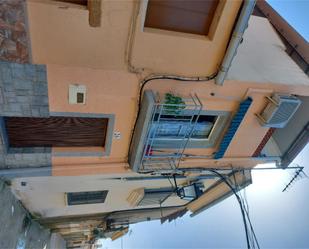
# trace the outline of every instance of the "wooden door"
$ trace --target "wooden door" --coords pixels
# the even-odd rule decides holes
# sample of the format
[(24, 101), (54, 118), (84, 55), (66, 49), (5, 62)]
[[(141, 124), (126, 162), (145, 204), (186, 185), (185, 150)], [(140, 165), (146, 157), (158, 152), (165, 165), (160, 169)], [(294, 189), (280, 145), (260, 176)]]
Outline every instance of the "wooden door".
[(9, 146), (12, 147), (77, 147), (100, 146), (104, 147), (105, 142), (108, 119), (102, 118), (92, 118), (70, 117), (58, 117), (40, 118), (18, 117), (5, 117), (5, 123), (9, 141)]

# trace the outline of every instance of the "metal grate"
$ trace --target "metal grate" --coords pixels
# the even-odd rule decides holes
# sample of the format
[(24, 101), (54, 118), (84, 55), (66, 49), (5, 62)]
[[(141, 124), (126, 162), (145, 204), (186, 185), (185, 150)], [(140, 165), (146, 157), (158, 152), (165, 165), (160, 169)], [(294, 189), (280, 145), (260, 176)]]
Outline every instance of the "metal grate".
[[(153, 97), (155, 103), (152, 110), (151, 120), (149, 125), (145, 143), (144, 146), (141, 166), (141, 170), (177, 169), (189, 141), (194, 133), (196, 125), (201, 113), (202, 107), (202, 103), (196, 94), (191, 94), (188, 98), (170, 93), (165, 94), (163, 98), (158, 94), (153, 93)], [(175, 141), (171, 146), (170, 141)], [(167, 124), (170, 130), (167, 131)], [(171, 98), (174, 101), (170, 101)]]
[(87, 204), (104, 203), (105, 200), (107, 195), (108, 191), (104, 190), (105, 191), (98, 191), (80, 192), (73, 192), (67, 193), (67, 199), (68, 205), (74, 205)]

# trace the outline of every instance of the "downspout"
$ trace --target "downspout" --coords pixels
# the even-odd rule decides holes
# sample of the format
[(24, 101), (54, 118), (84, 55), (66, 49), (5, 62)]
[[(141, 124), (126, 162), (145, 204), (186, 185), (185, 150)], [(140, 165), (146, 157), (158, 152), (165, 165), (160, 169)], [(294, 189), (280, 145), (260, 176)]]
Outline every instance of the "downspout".
[(217, 75), (215, 79), (215, 83), (219, 85), (223, 85), (225, 79), (232, 62), (233, 59), (237, 52), (237, 50), (242, 40), (244, 32), (248, 26), (248, 22), (251, 15), (253, 11), (255, 6), (256, 0), (244, 0), (244, 3), (241, 12), (234, 30), (226, 52), (224, 57)]

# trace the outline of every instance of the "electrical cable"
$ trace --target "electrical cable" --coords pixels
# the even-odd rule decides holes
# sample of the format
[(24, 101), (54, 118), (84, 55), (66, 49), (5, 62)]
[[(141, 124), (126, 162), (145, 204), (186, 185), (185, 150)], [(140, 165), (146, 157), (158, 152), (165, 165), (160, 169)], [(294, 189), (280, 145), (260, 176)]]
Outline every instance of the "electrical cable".
[(229, 182), (223, 175), (218, 172), (214, 170), (209, 170), (221, 178), (227, 185), (232, 191), (236, 198), (239, 204), (241, 212), (244, 225), (246, 238), (247, 248), (250, 249), (251, 249), (250, 241), (249, 236), (247, 223), (244, 209), (240, 198), (237, 193), (233, 187)]
[[(144, 89), (147, 84), (153, 80), (157, 80), (161, 79), (172, 80), (187, 82), (189, 81), (194, 82), (204, 82), (209, 81), (213, 79), (217, 76), (217, 72), (212, 75), (203, 77), (184, 77), (172, 75), (157, 75), (151, 76), (145, 79), (141, 82), (141, 86), (139, 90), (138, 99), (138, 108), (137, 113), (132, 131), (131, 137), (129, 145), (129, 152), (132, 145), (133, 137), (134, 130), (136, 129), (137, 122), (140, 112), (141, 108), (141, 104), (142, 94)], [(128, 157), (129, 159), (129, 154)]]
[[(247, 197), (243, 198), (240, 191), (240, 187), (237, 183), (234, 172), (235, 172), (233, 169), (233, 172), (234, 184), (236, 188), (236, 192), (240, 193), (239, 194), (240, 200), (241, 198), (242, 203), (246, 216), (247, 219), (249, 223), (252, 236), (251, 240), (253, 241), (253, 247), (255, 247), (255, 242), (257, 246), (260, 249), (260, 246), (257, 239), (253, 226), (251, 222), (251, 221), (249, 213), (249, 206), (247, 201)], [(242, 170), (242, 174), (244, 175), (244, 170)]]

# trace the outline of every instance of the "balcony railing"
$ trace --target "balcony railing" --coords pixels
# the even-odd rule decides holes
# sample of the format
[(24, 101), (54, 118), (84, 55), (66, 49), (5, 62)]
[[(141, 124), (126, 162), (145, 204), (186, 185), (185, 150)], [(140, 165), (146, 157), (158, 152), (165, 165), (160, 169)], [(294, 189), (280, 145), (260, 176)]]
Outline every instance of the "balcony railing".
[(203, 107), (200, 100), (196, 94), (191, 94), (188, 96), (182, 96), (172, 93), (166, 93), (163, 96), (157, 93), (156, 94), (152, 92), (153, 103), (154, 103), (151, 110), (150, 121), (148, 125), (146, 138), (144, 141), (143, 151), (140, 164), (140, 170), (177, 169), (179, 165), (189, 141), (193, 135), (197, 136), (199, 132), (204, 132), (199, 129), (197, 129), (198, 125), (197, 123)]

